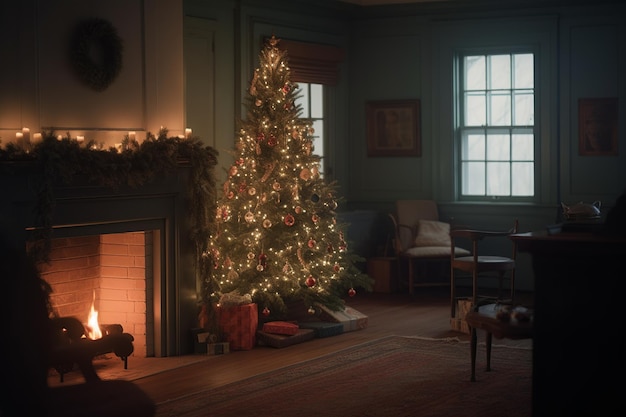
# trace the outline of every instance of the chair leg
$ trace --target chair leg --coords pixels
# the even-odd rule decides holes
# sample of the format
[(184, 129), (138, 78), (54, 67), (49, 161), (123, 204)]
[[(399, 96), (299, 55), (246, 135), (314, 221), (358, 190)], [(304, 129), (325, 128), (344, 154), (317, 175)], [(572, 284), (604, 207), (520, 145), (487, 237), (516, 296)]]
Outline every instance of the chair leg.
[(511, 271), (510, 280), (510, 295), (511, 301), (513, 305), (515, 304), (514, 300), (515, 286), (515, 270)]
[(477, 294), (478, 276), (478, 272), (474, 269), (473, 273), (472, 274), (472, 305), (476, 307), (477, 301)]
[(486, 338), (486, 371), (491, 371), (491, 367), (490, 365), (491, 361), (491, 357), (492, 337), (492, 333), (488, 332), (487, 331)]
[(455, 287), (455, 281), (454, 268), (451, 267), (450, 280), (450, 289), (451, 311), (451, 318), (455, 318), (456, 308), (456, 303), (455, 296), (456, 298)]
[(412, 259), (408, 259), (408, 278), (409, 294), (413, 296), (414, 290), (414, 270), (413, 266), (414, 260)]
[(470, 377), (471, 382), (475, 382), (476, 380), (475, 374), (476, 362), (477, 340), (477, 333), (475, 328), (471, 328), (471, 333), (471, 379)]

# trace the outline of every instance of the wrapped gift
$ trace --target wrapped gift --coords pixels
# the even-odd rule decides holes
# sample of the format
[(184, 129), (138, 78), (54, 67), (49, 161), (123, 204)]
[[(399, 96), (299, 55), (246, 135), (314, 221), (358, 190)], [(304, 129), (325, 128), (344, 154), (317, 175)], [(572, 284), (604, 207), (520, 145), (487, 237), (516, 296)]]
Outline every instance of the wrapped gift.
[(258, 308), (254, 302), (249, 304), (222, 306), (218, 307), (218, 320), (220, 332), (222, 333), (224, 341), (229, 343), (230, 350), (250, 350), (256, 345), (256, 335), (258, 324)]
[(278, 348), (282, 348), (314, 339), (315, 335), (313, 329), (298, 329), (296, 334), (292, 335), (284, 335), (267, 333), (263, 331), (258, 331), (257, 333), (259, 344)]
[(218, 355), (225, 354), (229, 353), (229, 343), (227, 342), (224, 342), (220, 343), (208, 343), (207, 346), (207, 354), (210, 355)]
[(338, 335), (343, 333), (344, 328), (342, 324), (333, 322), (323, 321), (312, 321), (308, 322), (304, 322), (300, 323), (300, 328), (307, 329), (312, 329), (315, 333), (315, 337), (320, 338), (328, 337)]
[(319, 304), (320, 312), (319, 316), (321, 320), (339, 323), (343, 324), (343, 331), (346, 332), (358, 330), (366, 328), (368, 324), (368, 317), (354, 308), (348, 307), (335, 311), (323, 305)]
[(282, 321), (270, 321), (272, 322), (267, 322), (263, 324), (262, 331), (266, 333), (286, 335), (293, 335), (297, 333), (299, 327), (297, 323)]

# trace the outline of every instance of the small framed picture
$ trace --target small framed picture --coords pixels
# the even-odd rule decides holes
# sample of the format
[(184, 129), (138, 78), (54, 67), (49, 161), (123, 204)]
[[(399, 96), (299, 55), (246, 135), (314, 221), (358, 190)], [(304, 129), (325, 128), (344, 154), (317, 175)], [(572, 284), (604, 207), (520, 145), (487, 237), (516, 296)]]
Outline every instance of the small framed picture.
[(586, 156), (618, 155), (618, 98), (580, 98), (578, 104), (579, 142), (579, 155)]
[(367, 155), (371, 157), (410, 157), (421, 156), (420, 117), (420, 100), (393, 100), (391, 101), (374, 101), (366, 103), (367, 137)]

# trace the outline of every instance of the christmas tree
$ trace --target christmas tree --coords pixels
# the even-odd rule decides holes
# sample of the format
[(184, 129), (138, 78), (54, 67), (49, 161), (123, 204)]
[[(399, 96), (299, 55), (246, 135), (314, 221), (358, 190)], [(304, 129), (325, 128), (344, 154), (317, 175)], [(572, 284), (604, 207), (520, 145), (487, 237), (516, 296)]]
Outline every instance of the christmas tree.
[(318, 302), (334, 311), (343, 308), (346, 297), (355, 295), (357, 289), (371, 290), (372, 280), (355, 265), (363, 259), (349, 251), (345, 232), (347, 225), (338, 223), (336, 211), (340, 200), (336, 194), (337, 184), (323, 181), (320, 169), (321, 157), (314, 153), (312, 122), (299, 117), (302, 110), (296, 102), (299, 87), (291, 81), (286, 52), (277, 48), (279, 40), (272, 36), (260, 53), (260, 66), (255, 70), (246, 99), (247, 118), (240, 122), (233, 152), (234, 162), (227, 173), (227, 178), (218, 197), (215, 230), (207, 246), (205, 271), (210, 277), (205, 283), (205, 293), (208, 303), (215, 304), (223, 294), (249, 295), (258, 306), (260, 313), (269, 318), (284, 318), (290, 303), (301, 300), (312, 315)]

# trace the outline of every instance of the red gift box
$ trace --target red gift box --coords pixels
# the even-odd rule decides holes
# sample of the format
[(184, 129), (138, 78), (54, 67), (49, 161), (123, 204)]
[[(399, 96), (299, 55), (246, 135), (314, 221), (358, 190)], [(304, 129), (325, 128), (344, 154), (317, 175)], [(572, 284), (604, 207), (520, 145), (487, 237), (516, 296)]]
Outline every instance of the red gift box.
[(266, 333), (274, 334), (287, 335), (295, 335), (298, 331), (299, 327), (296, 323), (281, 321), (273, 321), (264, 323), (262, 331)]
[(241, 305), (221, 307), (217, 308), (219, 328), (224, 337), (224, 341), (229, 342), (231, 350), (250, 350), (256, 345), (256, 335), (258, 324), (258, 309), (255, 303)]

